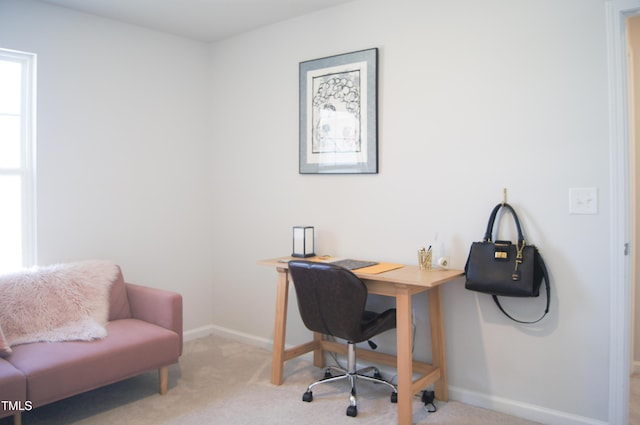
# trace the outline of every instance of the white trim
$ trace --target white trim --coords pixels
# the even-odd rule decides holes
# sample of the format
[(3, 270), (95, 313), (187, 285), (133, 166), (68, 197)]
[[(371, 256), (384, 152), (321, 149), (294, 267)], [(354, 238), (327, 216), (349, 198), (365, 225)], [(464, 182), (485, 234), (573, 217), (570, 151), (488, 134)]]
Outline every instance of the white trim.
[[(635, 61), (634, 57), (640, 45), (632, 39), (630, 29), (627, 24), (627, 34), (629, 77), (628, 81), (630, 97), (629, 96), (630, 120), (629, 150), (630, 156), (630, 217), (631, 247), (636, 247), (640, 241), (638, 238), (638, 216), (639, 212), (638, 207), (640, 199), (637, 195), (637, 187), (639, 167), (636, 133), (635, 104)], [(631, 370), (634, 368), (633, 361), (635, 357), (634, 350), (635, 329), (636, 289), (637, 276), (639, 271), (638, 266), (640, 258), (636, 249), (634, 248), (630, 253), (631, 309), (630, 314), (631, 318), (630, 333)]]
[(449, 386), (449, 398), (463, 403), (507, 414), (521, 418), (549, 425), (606, 425), (607, 422), (599, 421), (594, 419), (576, 415), (531, 404), (517, 401), (500, 397), (492, 396), (460, 388), (453, 386)]
[(23, 155), (24, 169), (27, 171), (24, 176), (23, 185), (24, 194), (23, 199), (23, 208), (24, 228), (23, 239), (26, 243), (23, 249), (23, 266), (31, 266), (37, 264), (37, 235), (36, 231), (37, 211), (36, 177), (37, 173), (36, 154), (36, 113), (37, 109), (36, 100), (36, 82), (37, 58), (35, 54), (24, 53), (25, 58), (23, 70), (24, 86), (25, 93), (23, 97), (26, 101), (23, 106), (24, 122), (25, 126), (24, 131)]
[(192, 330), (184, 331), (183, 334), (183, 341), (185, 342), (194, 340), (206, 337), (213, 334), (212, 326), (204, 326)]
[(630, 137), (628, 77), (626, 46), (626, 17), (640, 9), (640, 0), (609, 0), (606, 5), (609, 84), (611, 201), (610, 270), (611, 274), (610, 297), (610, 314), (609, 415), (609, 424), (627, 424), (628, 415), (631, 338), (631, 302), (630, 255), (624, 255), (625, 245), (631, 241), (630, 226), (630, 196), (629, 159)]
[(215, 325), (207, 325), (195, 329), (184, 332), (183, 337), (184, 341), (189, 341), (213, 335), (218, 335), (232, 339), (250, 345), (272, 350), (273, 345), (273, 341), (263, 338), (259, 338), (255, 336), (219, 326)]
[(27, 267), (37, 264), (36, 205), (36, 80), (37, 54), (6, 49), (0, 49), (0, 59), (14, 61), (21, 64), (22, 70), (22, 106), (20, 114), (21, 118), (21, 160), (20, 169), (15, 172), (20, 175), (22, 186), (22, 256), (22, 266)]

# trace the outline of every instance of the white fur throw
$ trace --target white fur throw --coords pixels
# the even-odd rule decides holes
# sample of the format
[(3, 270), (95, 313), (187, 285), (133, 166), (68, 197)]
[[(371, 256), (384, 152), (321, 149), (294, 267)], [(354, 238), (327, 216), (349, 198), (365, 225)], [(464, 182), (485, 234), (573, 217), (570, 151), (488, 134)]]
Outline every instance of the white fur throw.
[(105, 324), (108, 318), (110, 288), (118, 272), (117, 266), (112, 262), (101, 260), (92, 260), (82, 262), (36, 267), (12, 274), (0, 275), (0, 325), (9, 346), (39, 341), (53, 342), (72, 340), (90, 340), (106, 336)]

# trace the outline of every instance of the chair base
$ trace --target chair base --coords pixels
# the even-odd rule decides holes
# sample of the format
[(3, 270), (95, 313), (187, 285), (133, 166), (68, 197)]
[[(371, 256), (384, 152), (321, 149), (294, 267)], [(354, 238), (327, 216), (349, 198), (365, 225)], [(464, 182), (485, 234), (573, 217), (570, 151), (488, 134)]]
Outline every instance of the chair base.
[[(346, 412), (347, 416), (353, 417), (357, 416), (357, 404), (356, 381), (362, 380), (385, 385), (391, 389), (392, 393), (390, 399), (392, 403), (397, 403), (397, 388), (392, 384), (384, 380), (376, 367), (367, 367), (362, 369), (356, 370), (356, 356), (355, 354), (356, 348), (354, 343), (348, 343), (348, 370), (331, 366), (326, 369), (324, 378), (314, 382), (308, 386), (306, 391), (303, 395), (302, 401), (311, 402), (313, 398), (312, 388), (316, 385), (344, 380), (348, 380), (351, 386), (350, 397), (349, 396), (350, 403)], [(337, 376), (331, 375), (331, 371), (336, 371), (341, 374)], [(375, 372), (372, 377), (364, 374), (371, 371)]]

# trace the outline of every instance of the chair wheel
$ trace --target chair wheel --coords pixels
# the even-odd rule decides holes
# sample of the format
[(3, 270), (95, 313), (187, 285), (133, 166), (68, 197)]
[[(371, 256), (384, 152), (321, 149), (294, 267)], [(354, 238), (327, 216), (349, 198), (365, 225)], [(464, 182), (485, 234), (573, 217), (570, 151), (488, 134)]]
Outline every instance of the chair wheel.
[(392, 392), (390, 398), (391, 403), (397, 403), (398, 401), (398, 393), (396, 392)]
[(311, 391), (308, 391), (304, 393), (302, 399), (305, 402), (310, 402), (313, 400), (313, 396)]
[(357, 415), (357, 406), (350, 405), (347, 409), (346, 411), (346, 415), (352, 417), (356, 417)]
[(324, 375), (324, 379), (328, 379), (333, 377), (333, 375), (332, 375), (330, 370), (328, 369), (326, 369)]
[(374, 374), (373, 375), (374, 378), (377, 379), (382, 380), (383, 378), (380, 372), (378, 371), (380, 370), (375, 370)]

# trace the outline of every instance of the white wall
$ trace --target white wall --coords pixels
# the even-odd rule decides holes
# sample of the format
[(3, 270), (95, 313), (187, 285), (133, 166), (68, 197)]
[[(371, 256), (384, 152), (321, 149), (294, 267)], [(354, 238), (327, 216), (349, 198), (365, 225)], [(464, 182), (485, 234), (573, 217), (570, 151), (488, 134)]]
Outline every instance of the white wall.
[(37, 195), (38, 257), (40, 264), (91, 258), (109, 258), (119, 262), (128, 281), (181, 291), (185, 297), (185, 325), (187, 329), (211, 323), (212, 265), (210, 261), (210, 217), (207, 198), (209, 164), (206, 153), (209, 147), (208, 126), (208, 51), (206, 45), (35, 2), (2, 0), (0, 4), (0, 47), (38, 53)]
[[(471, 241), (481, 239), (491, 207), (502, 200), (502, 188), (508, 187), (510, 201), (520, 213), (530, 241), (539, 246), (550, 268), (553, 288), (552, 313), (538, 326), (516, 326), (501, 315), (490, 298), (465, 291), (462, 279), (444, 288), (446, 340), (452, 396), (529, 415), (547, 423), (587, 423), (607, 420), (609, 279), (608, 253), (609, 195), (607, 96), (604, 5), (601, 0), (541, 1), (397, 1), (359, 1), (236, 37), (212, 46), (213, 74), (214, 193), (218, 196), (216, 235), (226, 243), (216, 245), (216, 258), (226, 258), (216, 273), (218, 298), (229, 301), (214, 310), (216, 325), (268, 339), (272, 337), (275, 284), (275, 271), (254, 265), (254, 260), (289, 254), (292, 224), (316, 225), (319, 253), (415, 263), (415, 251), (438, 232), (455, 267), (463, 267)], [(298, 65), (301, 61), (373, 47), (380, 48), (380, 175), (333, 176), (298, 175)], [(599, 214), (582, 216), (568, 215), (569, 187), (598, 187)], [(426, 311), (419, 310), (416, 356), (429, 358)], [(507, 307), (531, 318), (544, 307), (541, 300), (506, 300)], [(302, 342), (308, 335), (294, 312), (290, 317), (288, 342)], [(393, 334), (385, 342), (381, 349), (393, 350)]]
[[(443, 293), (451, 397), (550, 423), (602, 423), (607, 419), (609, 302), (609, 191), (605, 14), (602, 0), (450, 0), (362, 0), (258, 30), (209, 46), (25, 0), (0, 0), (0, 46), (39, 53), (39, 152), (39, 254), (41, 263), (88, 257), (110, 257), (122, 264), (127, 280), (180, 290), (185, 296), (185, 330), (193, 332), (208, 324), (264, 342), (272, 339), (276, 272), (256, 265), (256, 260), (290, 253), (291, 225), (316, 225), (319, 253), (415, 263), (415, 251), (437, 233), (454, 267), (463, 268), (471, 241), (481, 239), (490, 209), (502, 199), (502, 188), (509, 188), (509, 200), (519, 212), (530, 241), (539, 246), (550, 268), (553, 288), (552, 313), (538, 326), (517, 326), (498, 313), (490, 298), (465, 291), (462, 279), (446, 286)], [(380, 175), (331, 176), (298, 174), (298, 65), (301, 61), (373, 47), (380, 48), (379, 111)], [(598, 187), (599, 214), (586, 216), (568, 215), (569, 187)], [(429, 359), (427, 310), (417, 309), (416, 357)], [(506, 307), (532, 317), (544, 306), (542, 300), (505, 300)], [(308, 335), (295, 313), (289, 317), (289, 343), (302, 342)], [(393, 351), (394, 332), (379, 339), (382, 351)], [(427, 302), (424, 295), (415, 298), (417, 304)]]

